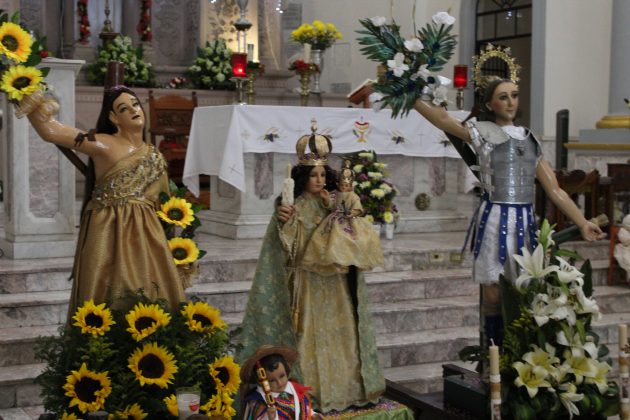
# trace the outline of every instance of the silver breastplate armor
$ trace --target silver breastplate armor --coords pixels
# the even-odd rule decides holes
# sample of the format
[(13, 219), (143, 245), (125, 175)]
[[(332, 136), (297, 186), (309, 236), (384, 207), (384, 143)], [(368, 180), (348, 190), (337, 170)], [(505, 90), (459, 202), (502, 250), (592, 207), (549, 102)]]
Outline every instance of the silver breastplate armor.
[(491, 153), (491, 181), (493, 189), (490, 195), (490, 201), (501, 203), (511, 203), (516, 204), (533, 203), (535, 195), (535, 174), (538, 154), (537, 143), (530, 134), (525, 139), (521, 140), (510, 137), (507, 141), (495, 146)]

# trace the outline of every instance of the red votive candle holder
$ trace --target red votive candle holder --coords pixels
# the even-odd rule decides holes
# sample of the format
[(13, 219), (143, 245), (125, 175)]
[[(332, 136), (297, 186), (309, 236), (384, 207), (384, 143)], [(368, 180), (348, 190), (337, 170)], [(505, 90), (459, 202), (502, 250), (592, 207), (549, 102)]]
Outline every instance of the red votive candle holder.
[(232, 73), (233, 77), (247, 77), (246, 71), (247, 65), (247, 53), (232, 53), (231, 59)]
[(454, 87), (458, 89), (466, 88), (468, 80), (468, 65), (454, 65)]

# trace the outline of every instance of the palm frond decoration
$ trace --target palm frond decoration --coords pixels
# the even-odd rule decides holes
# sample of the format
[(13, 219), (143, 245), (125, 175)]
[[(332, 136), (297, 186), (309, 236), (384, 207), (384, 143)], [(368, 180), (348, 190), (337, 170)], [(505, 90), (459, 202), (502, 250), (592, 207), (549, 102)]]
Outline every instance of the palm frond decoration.
[(440, 80), (435, 73), (443, 69), (444, 64), (452, 57), (456, 44), (455, 35), (451, 35), (452, 23), (437, 23), (435, 18), (416, 33), (415, 48), (407, 46), (405, 40), (400, 34), (400, 27), (394, 22), (385, 25), (384, 18), (360, 19), (360, 23), (364, 29), (358, 30), (360, 50), (368, 59), (380, 63), (389, 70), (372, 86), (376, 96), (377, 107), (382, 108), (388, 106), (392, 109), (392, 118), (407, 115), (419, 97), (424, 93), (432, 94), (434, 104), (446, 105), (445, 88), (440, 86)]

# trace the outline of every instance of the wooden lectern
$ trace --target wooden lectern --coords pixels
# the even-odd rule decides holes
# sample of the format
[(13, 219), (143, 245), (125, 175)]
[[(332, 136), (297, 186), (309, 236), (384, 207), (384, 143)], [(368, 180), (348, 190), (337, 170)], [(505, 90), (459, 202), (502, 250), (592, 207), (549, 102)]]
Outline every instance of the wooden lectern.
[(362, 104), (362, 108), (370, 108), (369, 95), (373, 92), (372, 85), (375, 81), (370, 79), (367, 79), (362, 83), (350, 93), (347, 97), (350, 102), (357, 105)]

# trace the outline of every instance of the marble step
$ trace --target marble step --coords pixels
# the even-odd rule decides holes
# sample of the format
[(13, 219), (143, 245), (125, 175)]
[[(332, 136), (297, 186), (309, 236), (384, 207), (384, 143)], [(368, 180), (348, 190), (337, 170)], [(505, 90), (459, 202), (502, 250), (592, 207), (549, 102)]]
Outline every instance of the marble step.
[(4, 409), (7, 408), (32, 406), (41, 404), (42, 400), (40, 396), (40, 386), (34, 383), (34, 379), (45, 369), (46, 365), (42, 363), (19, 365), (14, 366), (0, 367), (0, 408)]
[(4, 420), (38, 420), (39, 416), (45, 412), (43, 405), (39, 405), (35, 406), (22, 407), (5, 409), (0, 409), (0, 418)]

